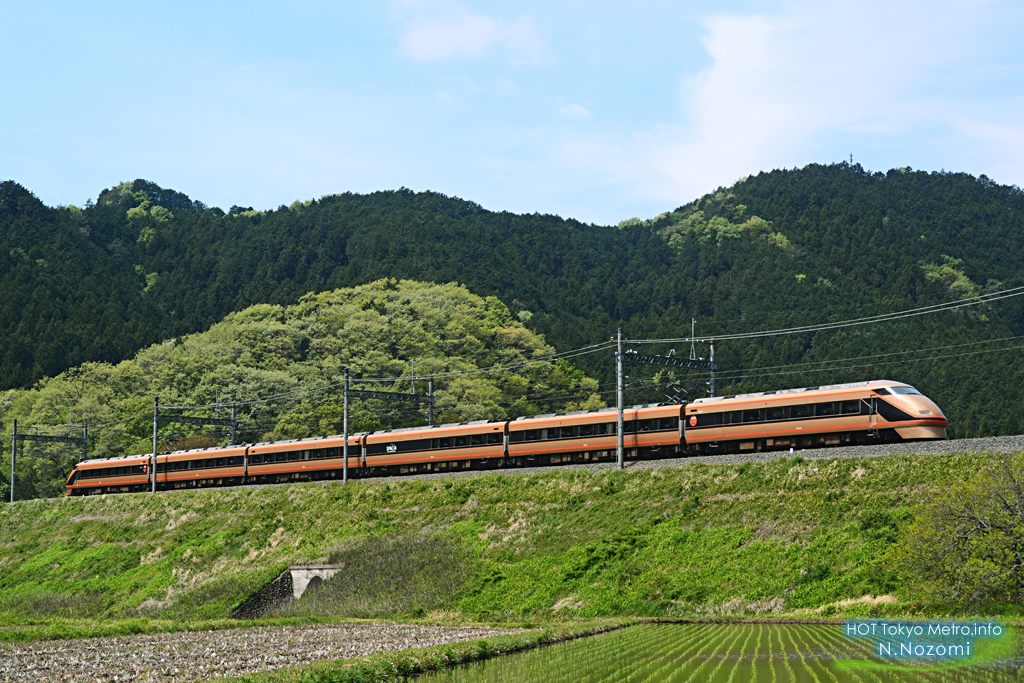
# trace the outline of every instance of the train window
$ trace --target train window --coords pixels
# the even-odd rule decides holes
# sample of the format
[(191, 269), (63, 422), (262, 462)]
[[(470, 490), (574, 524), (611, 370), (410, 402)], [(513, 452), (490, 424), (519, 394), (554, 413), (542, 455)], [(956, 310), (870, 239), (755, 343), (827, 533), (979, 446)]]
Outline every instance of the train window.
[(221, 467), (225, 466), (226, 462), (224, 458), (219, 458), (217, 459), (216, 460), (216, 467)]
[(914, 395), (921, 395), (919, 391), (912, 387), (893, 387), (891, 391), (895, 394)]
[(834, 404), (830, 403), (820, 403), (814, 405), (815, 411), (815, 416), (831, 416), (836, 414), (835, 408)]
[(527, 430), (525, 433), (525, 439), (528, 441), (535, 441), (539, 439), (540, 434), (540, 430)]
[(671, 417), (669, 418), (661, 418), (659, 428), (661, 430), (678, 430), (679, 424), (679, 417)]
[(701, 414), (696, 416), (698, 421), (696, 427), (716, 426), (722, 424), (722, 418), (726, 415), (723, 413), (711, 413), (709, 414)]
[(458, 447), (467, 446), (467, 436), (455, 436), (455, 446)]
[(842, 414), (846, 415), (859, 414), (860, 412), (861, 401), (856, 400), (842, 402), (841, 409)]
[(743, 411), (743, 419), (744, 423), (748, 423), (757, 422), (763, 421), (763, 411), (759, 409), (749, 410)]
[(284, 452), (280, 452), (276, 454), (275, 458), (276, 462), (284, 462), (288, 460), (288, 454)]
[(637, 423), (637, 431), (644, 432), (651, 431), (652, 425), (652, 420), (639, 420)]
[(440, 438), (440, 448), (444, 449), (451, 448), (452, 444), (452, 440), (451, 437)]
[(492, 432), (487, 435), (487, 444), (496, 444), (502, 442), (502, 433)]
[(483, 443), (483, 435), (476, 434), (472, 436), (471, 441), (471, 445), (479, 445)]
[(251, 463), (254, 464), (261, 464), (263, 460), (263, 458), (262, 454), (254, 454), (251, 458)]
[(562, 426), (560, 432), (561, 430), (561, 438), (573, 438), (577, 436), (578, 432), (578, 428), (575, 426)]
[(510, 442), (515, 443), (521, 442), (525, 440), (525, 432), (521, 431), (515, 431), (510, 434)]
[(585, 437), (591, 436), (593, 432), (594, 425), (580, 425), (580, 436)]
[(892, 392), (885, 388), (879, 388), (872, 390), (876, 393), (880, 395), (890, 395)]
[(766, 408), (767, 420), (771, 421), (778, 420), (783, 420), (787, 419), (787, 407), (783, 406)]
[(810, 417), (812, 413), (812, 406), (807, 405), (790, 406), (790, 413), (791, 419), (800, 419)]
[(549, 428), (540, 430), (541, 434), (541, 439), (558, 439), (558, 430), (555, 428)]

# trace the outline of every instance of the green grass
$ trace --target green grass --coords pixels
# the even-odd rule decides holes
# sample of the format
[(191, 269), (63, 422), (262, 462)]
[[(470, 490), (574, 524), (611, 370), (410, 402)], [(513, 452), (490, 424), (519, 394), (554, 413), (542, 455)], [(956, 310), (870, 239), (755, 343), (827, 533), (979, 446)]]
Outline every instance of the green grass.
[[(417, 537), (423, 547), (457, 549), (460, 559), (451, 568), (471, 568), (443, 590), (427, 581), (417, 599), (396, 600), (361, 611), (353, 608), (365, 595), (351, 594), (338, 614), (441, 621), (560, 621), (617, 617), (853, 616), (885, 613), (918, 614), (930, 610), (907, 582), (894, 556), (897, 534), (913, 517), (913, 508), (940, 487), (968, 479), (990, 457), (987, 453), (862, 460), (783, 460), (734, 466), (693, 465), (642, 472), (493, 473), (473, 478), (341, 484), (311, 484), (26, 501), (0, 507), (0, 623), (9, 629), (80, 628), (74, 623), (193, 623), (219, 619), (291, 563), (344, 558), (349, 565), (381, 568), (370, 555)], [(892, 603), (841, 602), (882, 594), (897, 596)]]

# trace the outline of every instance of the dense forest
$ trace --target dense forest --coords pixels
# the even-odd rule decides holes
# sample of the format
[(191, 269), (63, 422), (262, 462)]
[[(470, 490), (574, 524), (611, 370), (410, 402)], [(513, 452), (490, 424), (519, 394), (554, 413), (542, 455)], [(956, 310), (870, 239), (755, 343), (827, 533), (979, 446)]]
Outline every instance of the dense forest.
[[(428, 192), (397, 191), (333, 195), (264, 211), (234, 206), (227, 212), (142, 180), (115, 186), (84, 207), (47, 207), (14, 181), (0, 186), (0, 388), (23, 387), (87, 362), (118, 363), (150, 344), (205, 330), (228, 314), (255, 304), (292, 305), (304, 294), (356, 286), (387, 278), (461, 284), (477, 296), (498, 298), (514, 316), (560, 352), (608, 339), (620, 325), (630, 338), (675, 339), (688, 336), (694, 318), (698, 336), (776, 329), (902, 311), (1024, 285), (1019, 257), (1024, 240), (1024, 192), (963, 173), (928, 173), (904, 168), (878, 174), (846, 163), (760, 173), (649, 220), (629, 219), (616, 226), (589, 225), (556, 216), (487, 211), (475, 203)], [(1019, 433), (1024, 367), (1016, 338), (1024, 334), (1024, 300), (1018, 297), (952, 311), (830, 331), (717, 343), (719, 394), (885, 377), (910, 382), (934, 398), (950, 417), (953, 436)], [(702, 395), (707, 375), (674, 376), (633, 367), (627, 400), (635, 402)], [(601, 383), (597, 393), (611, 401), (612, 355), (607, 352), (573, 361)], [(644, 352), (689, 354), (687, 343), (644, 346)]]

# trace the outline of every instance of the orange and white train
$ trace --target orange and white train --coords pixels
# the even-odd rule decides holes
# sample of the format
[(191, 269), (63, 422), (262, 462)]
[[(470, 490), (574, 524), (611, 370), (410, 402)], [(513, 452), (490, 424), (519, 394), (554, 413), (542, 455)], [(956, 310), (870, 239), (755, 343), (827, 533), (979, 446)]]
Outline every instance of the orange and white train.
[[(690, 403), (637, 405), (625, 410), (623, 436), (626, 459), (637, 459), (939, 439), (946, 438), (947, 420), (938, 406), (911, 386), (893, 381), (874, 381), (698, 399)], [(617, 410), (598, 410), (350, 434), (348, 468), (350, 477), (379, 476), (615, 460), (617, 439)], [(166, 453), (157, 455), (156, 487), (163, 490), (342, 478), (344, 437), (336, 436)], [(66, 480), (67, 494), (80, 495), (144, 491), (152, 488), (151, 454), (82, 461)]]

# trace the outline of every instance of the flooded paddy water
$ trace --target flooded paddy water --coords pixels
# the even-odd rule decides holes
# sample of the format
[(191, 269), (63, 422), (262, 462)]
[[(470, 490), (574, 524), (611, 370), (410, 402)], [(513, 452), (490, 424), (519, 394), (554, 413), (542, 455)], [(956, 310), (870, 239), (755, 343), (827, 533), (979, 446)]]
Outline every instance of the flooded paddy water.
[(485, 661), (419, 678), (420, 683), (541, 683), (615, 683), (631, 681), (649, 683), (780, 683), (784, 682), (813, 683), (998, 683), (1024, 680), (1024, 661), (1016, 634), (1006, 632), (1001, 639), (974, 639), (971, 657), (912, 657), (906, 658), (878, 657), (880, 639), (850, 637), (844, 625), (759, 624), (654, 624), (637, 626)]

